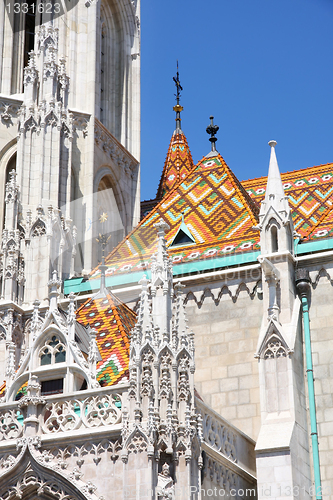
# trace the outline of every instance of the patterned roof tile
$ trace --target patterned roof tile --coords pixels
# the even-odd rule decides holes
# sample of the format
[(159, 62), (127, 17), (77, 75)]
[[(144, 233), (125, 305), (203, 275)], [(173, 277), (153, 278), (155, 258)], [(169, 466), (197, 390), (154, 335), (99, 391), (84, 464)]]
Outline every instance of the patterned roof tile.
[(183, 132), (179, 130), (175, 130), (172, 136), (166, 158), (159, 185), (157, 192), (156, 199), (159, 200), (163, 197), (181, 180), (185, 179), (188, 173), (193, 169), (194, 165), (191, 153), (185, 136)]
[(85, 302), (76, 312), (76, 320), (85, 325), (88, 324), (98, 332), (96, 338), (98, 347), (102, 360), (97, 363), (97, 379), (101, 385), (113, 385), (128, 379), (129, 350), (130, 342), (130, 333), (136, 322), (136, 314), (127, 306), (116, 298), (112, 293), (105, 289), (103, 293), (99, 293)]
[[(107, 275), (143, 270), (150, 266), (150, 259), (156, 248), (156, 237), (154, 225), (159, 219), (163, 219), (170, 227), (167, 237), (168, 250), (174, 263), (186, 262), (234, 253), (257, 248), (259, 240), (259, 231), (253, 228), (257, 223), (258, 205), (251, 198), (220, 155), (212, 158), (203, 158), (184, 180), (180, 180), (163, 198), (158, 204), (122, 242), (110, 253), (106, 260), (108, 266)], [(171, 246), (183, 220), (195, 240), (195, 244)], [(96, 278), (101, 274), (97, 267), (92, 274), (92, 278)]]
[[(331, 215), (329, 215), (333, 206), (333, 164), (322, 165), (296, 171), (289, 172), (281, 174), (284, 189), (290, 204), (295, 229), (300, 234), (302, 238), (317, 237), (327, 237), (331, 231), (325, 232), (327, 228), (321, 225), (329, 225)], [(252, 198), (259, 203), (264, 199), (267, 180), (267, 176), (262, 178), (243, 181), (242, 184)]]

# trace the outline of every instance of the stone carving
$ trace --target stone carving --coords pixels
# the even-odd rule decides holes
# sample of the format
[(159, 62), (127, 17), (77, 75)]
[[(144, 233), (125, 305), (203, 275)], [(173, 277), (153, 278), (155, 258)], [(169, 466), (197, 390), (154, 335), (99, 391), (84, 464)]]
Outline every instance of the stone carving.
[(15, 439), (21, 436), (23, 431), (22, 423), (23, 421), (23, 417), (22, 413), (15, 408), (9, 409), (0, 413), (0, 441), (6, 440)]
[(203, 439), (207, 444), (221, 453), (231, 460), (237, 462), (236, 448), (236, 444), (237, 436), (232, 429), (227, 426), (224, 422), (218, 421), (216, 417), (202, 410), (201, 411), (203, 426)]
[(205, 464), (204, 471), (204, 475), (210, 479), (214, 483), (218, 484), (228, 495), (230, 491), (232, 489), (237, 490), (237, 474), (233, 472), (225, 466), (220, 464), (210, 457), (207, 457)]
[[(123, 441), (122, 460), (126, 463), (129, 452), (138, 453), (146, 450), (149, 457), (155, 457), (166, 451), (177, 461), (180, 455), (184, 455), (186, 460), (192, 460), (192, 452), (194, 441), (201, 442), (200, 422), (194, 407), (194, 343), (193, 334), (188, 331), (181, 285), (173, 287), (172, 265), (166, 249), (165, 232), (168, 226), (161, 220), (155, 225), (158, 236), (157, 252), (152, 258), (151, 275), (151, 282), (144, 276), (140, 282), (142, 288), (138, 313), (138, 319), (132, 333), (130, 357), (130, 372), (129, 411), (123, 409), (122, 433)], [(199, 462), (199, 455), (194, 458)]]
[(142, 432), (136, 431), (138, 432), (134, 432), (128, 441), (127, 449), (130, 454), (130, 452), (135, 453), (140, 453), (147, 450), (147, 448), (148, 444), (146, 439)]
[(95, 142), (97, 146), (101, 147), (113, 161), (115, 161), (126, 173), (130, 174), (137, 167), (137, 163), (129, 156), (125, 149), (123, 149), (116, 139), (112, 135), (96, 118), (95, 121), (95, 128), (94, 132), (95, 136)]
[(58, 499), (75, 500), (73, 496), (64, 491), (60, 485), (55, 480), (51, 481), (46, 480), (39, 475), (29, 464), (23, 475), (19, 479), (12, 483), (6, 485), (6, 491), (1, 494), (0, 500), (8, 500), (22, 498), (28, 490), (29, 493), (33, 492), (40, 496), (44, 494), (48, 496), (58, 498)]
[(17, 458), (18, 457), (11, 454), (6, 454), (0, 459), (0, 463), (1, 475), (4, 469), (5, 470), (6, 470), (10, 468), (15, 464)]
[(272, 335), (267, 342), (267, 346), (265, 350), (264, 351), (263, 358), (265, 359), (269, 359), (282, 357), (286, 357), (287, 355), (287, 351), (285, 347), (282, 343), (281, 339), (274, 335)]
[(13, 101), (6, 101), (2, 100), (1, 102), (0, 100), (0, 116), (2, 121), (8, 126), (12, 124), (13, 122), (12, 123), (13, 118), (17, 118), (19, 113), (20, 104), (12, 102)]
[(261, 273), (260, 269), (258, 269), (255, 276), (253, 276), (253, 280), (257, 280), (254, 286), (250, 290), (249, 284), (242, 281), (234, 287), (223, 285), (220, 290), (212, 290), (208, 287), (202, 292), (195, 292), (195, 293), (191, 291), (187, 292), (186, 297), (184, 302), (187, 304), (189, 300), (193, 300), (198, 307), (201, 308), (205, 299), (210, 298), (218, 305), (224, 295), (228, 295), (235, 304), (241, 291), (246, 291), (251, 300), (255, 297), (257, 293), (260, 293), (261, 287), (261, 281), (260, 277)]
[(170, 471), (168, 463), (164, 463), (162, 467), (162, 472), (158, 474), (157, 493), (157, 498), (161, 500), (168, 500), (174, 498), (174, 484), (173, 480), (170, 475)]
[(60, 432), (77, 429), (81, 427), (92, 428), (102, 426), (111, 426), (120, 421), (121, 417), (121, 411), (115, 404), (115, 396), (112, 394), (105, 394), (107, 395), (93, 396), (83, 399), (70, 399), (48, 403), (43, 410), (42, 415), (42, 431), (47, 434)]
[(73, 114), (72, 112), (73, 118), (73, 132), (78, 132), (78, 131), (82, 132), (83, 138), (87, 137), (88, 133), (88, 126), (90, 118), (91, 117), (79, 115), (74, 112)]

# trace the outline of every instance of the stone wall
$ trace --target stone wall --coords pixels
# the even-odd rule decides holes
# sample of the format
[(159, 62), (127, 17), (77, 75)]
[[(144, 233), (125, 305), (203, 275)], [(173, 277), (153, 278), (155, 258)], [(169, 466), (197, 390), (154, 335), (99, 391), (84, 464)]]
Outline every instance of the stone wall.
[(262, 315), (262, 301), (256, 290), (257, 282), (253, 281), (245, 284), (240, 281), (224, 282), (209, 284), (204, 292), (202, 285), (186, 289), (187, 299), (186, 310), (190, 328), (195, 332), (196, 363), (195, 382), (196, 389), (205, 402), (230, 422), (252, 438), (256, 440), (260, 426), (260, 410), (259, 393), (258, 362), (254, 357), (256, 350)]
[[(317, 413), (319, 446), (321, 473), (323, 492), (324, 498), (332, 498), (333, 492), (333, 289), (332, 282), (324, 270), (320, 271), (321, 267), (317, 266), (310, 271), (313, 284), (310, 301), (310, 324), (315, 384), (315, 393)], [(330, 275), (332, 275), (331, 270), (325, 265)], [(310, 457), (312, 462), (312, 450), (310, 450)], [(308, 426), (310, 429), (310, 423), (308, 417)]]

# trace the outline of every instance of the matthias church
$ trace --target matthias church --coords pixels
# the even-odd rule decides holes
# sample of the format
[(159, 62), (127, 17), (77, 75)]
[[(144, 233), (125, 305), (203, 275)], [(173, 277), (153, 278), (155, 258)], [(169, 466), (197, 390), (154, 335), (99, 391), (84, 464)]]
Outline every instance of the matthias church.
[(140, 202), (140, 0), (96, 0), (61, 1), (61, 16), (53, 0), (51, 13), (38, 8), (39, 2), (28, 0), (26, 9), (12, 10), (3, 4), (0, 13), (0, 188), (1, 194), (0, 311), (0, 500), (149, 500), (202, 500), (209, 498), (329, 499), (333, 493), (332, 449), (333, 445), (333, 162), (280, 174), (275, 140), (267, 146), (267, 177), (239, 181), (219, 150), (213, 116), (207, 129), (210, 143), (201, 160), (195, 165), (182, 125), (178, 73), (175, 129), (172, 133), (155, 198)]

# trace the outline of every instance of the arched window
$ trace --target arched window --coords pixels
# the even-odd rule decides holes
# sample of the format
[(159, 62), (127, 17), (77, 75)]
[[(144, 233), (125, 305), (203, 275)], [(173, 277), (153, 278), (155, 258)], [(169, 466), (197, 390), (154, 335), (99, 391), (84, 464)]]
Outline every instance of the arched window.
[(101, 39), (100, 44), (101, 48), (100, 61), (100, 120), (107, 128), (108, 124), (106, 122), (106, 112), (107, 112), (105, 99), (107, 98), (106, 85), (107, 87), (106, 76), (107, 75), (106, 68), (106, 54), (107, 48), (106, 44), (107, 40), (106, 29), (106, 24), (101, 16)]
[(277, 228), (274, 224), (271, 228), (271, 249), (272, 253), (277, 252), (278, 250), (278, 239)]
[(66, 361), (66, 350), (65, 345), (61, 342), (57, 336), (53, 336), (52, 338), (48, 340), (45, 344), (40, 350), (39, 354), (40, 360), (40, 365), (49, 365), (55, 363), (61, 363)]
[(24, 44), (24, 68), (28, 64), (29, 54), (30, 51), (34, 50), (35, 35), (36, 15), (36, 0), (27, 0), (28, 7), (28, 11), (25, 15), (25, 28), (24, 35), (25, 33)]
[[(124, 226), (120, 214), (119, 207), (117, 203), (112, 185), (112, 179), (110, 175), (104, 175), (100, 181), (98, 186), (97, 195), (96, 219), (98, 224), (97, 229), (97, 234), (101, 234), (110, 236), (107, 247), (105, 250), (106, 254), (123, 239), (125, 233), (124, 230)], [(101, 250), (99, 245), (98, 248), (98, 262), (101, 258)]]

